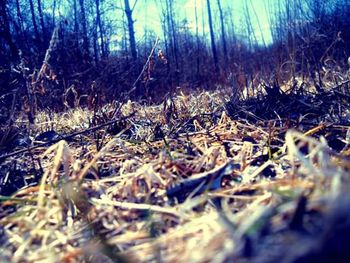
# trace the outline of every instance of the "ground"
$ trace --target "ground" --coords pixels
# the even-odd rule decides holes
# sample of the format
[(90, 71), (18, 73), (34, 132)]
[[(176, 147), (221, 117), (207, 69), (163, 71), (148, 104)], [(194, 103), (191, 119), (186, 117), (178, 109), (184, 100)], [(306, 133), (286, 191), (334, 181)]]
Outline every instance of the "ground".
[[(106, 105), (97, 112), (86, 109), (76, 108), (50, 115), (45, 112), (37, 114), (35, 125), (31, 127), (30, 146), (20, 146), (18, 140), (12, 140), (1, 156), (2, 179), (0, 217), (1, 250), (0, 261), (8, 262), (319, 262), (323, 260), (338, 262), (350, 255), (346, 248), (350, 243), (350, 217), (347, 212), (350, 206), (348, 195), (350, 162), (349, 155), (349, 101), (342, 87), (335, 84), (321, 93), (302, 92), (298, 88), (284, 89), (265, 87), (265, 93), (244, 99), (232, 95), (232, 90), (219, 88), (213, 91), (197, 91), (186, 95), (180, 91), (159, 105), (146, 105), (133, 101)], [(20, 116), (17, 121), (18, 126), (27, 124), (25, 118)], [(25, 150), (15, 155), (8, 155), (16, 150)], [(44, 131), (54, 131), (53, 138)], [(112, 125), (102, 125), (112, 120)]]

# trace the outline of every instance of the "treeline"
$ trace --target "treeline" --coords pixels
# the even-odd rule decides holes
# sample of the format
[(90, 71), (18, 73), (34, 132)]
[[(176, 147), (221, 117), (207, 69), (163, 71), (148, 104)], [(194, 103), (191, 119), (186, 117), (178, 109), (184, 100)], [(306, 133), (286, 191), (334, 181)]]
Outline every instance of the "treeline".
[[(259, 24), (258, 17), (251, 0), (246, 0), (239, 11), (244, 19), (241, 24), (235, 24), (235, 13), (229, 1), (213, 0), (194, 1), (194, 8), (186, 12), (193, 12), (194, 21), (190, 23), (183, 15), (183, 5), (188, 1), (174, 0), (149, 0), (160, 12), (159, 23), (163, 29), (159, 40), (153, 28), (146, 20), (141, 28), (135, 15), (137, 8), (147, 8), (146, 1), (112, 0), (0, 0), (0, 94), (2, 107), (16, 106), (32, 112), (37, 108), (69, 106), (101, 103), (120, 97), (122, 93), (130, 97), (159, 99), (164, 94), (179, 85), (193, 87), (211, 87), (215, 84), (228, 85), (237, 88), (253, 84), (258, 80), (282, 82), (297, 75), (315, 79), (315, 84), (322, 85), (317, 77), (324, 65), (343, 66), (349, 56), (350, 26), (350, 0), (292, 0), (266, 1), (265, 6), (267, 12), (273, 40), (272, 44), (257, 36), (257, 31), (264, 35), (264, 28), (254, 26)], [(145, 30), (142, 38), (136, 36), (137, 30)]]

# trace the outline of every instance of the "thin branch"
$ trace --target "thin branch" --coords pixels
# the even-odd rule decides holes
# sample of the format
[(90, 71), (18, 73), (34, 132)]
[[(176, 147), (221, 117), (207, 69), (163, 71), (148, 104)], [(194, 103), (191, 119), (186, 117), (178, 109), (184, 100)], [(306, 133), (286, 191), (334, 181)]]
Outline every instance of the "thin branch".
[(146, 63), (145, 63), (141, 72), (133, 84), (133, 88), (127, 93), (129, 94), (136, 90), (136, 85), (140, 79), (147, 68), (148, 65), (154, 53), (155, 49), (157, 46), (159, 42), (159, 38), (158, 36), (151, 51), (147, 59)]
[(38, 82), (43, 75), (46, 70), (48, 65), (49, 65), (49, 61), (51, 56), (51, 54), (55, 49), (57, 45), (58, 41), (58, 27), (56, 27), (53, 32), (52, 35), (48, 49), (46, 51), (45, 57), (43, 63), (39, 72), (36, 78), (36, 79), (35, 83), (39, 83)]
[(133, 12), (136, 5), (138, 1), (139, 0), (135, 0), (133, 7), (131, 9), (132, 13)]

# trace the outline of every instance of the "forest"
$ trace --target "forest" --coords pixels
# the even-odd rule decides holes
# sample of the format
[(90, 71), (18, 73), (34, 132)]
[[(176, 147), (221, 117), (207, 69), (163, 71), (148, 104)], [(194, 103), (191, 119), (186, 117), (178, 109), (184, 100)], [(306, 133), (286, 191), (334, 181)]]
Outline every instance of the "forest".
[(293, 262), (347, 262), (350, 255), (350, 63), (350, 0), (0, 0), (0, 262)]

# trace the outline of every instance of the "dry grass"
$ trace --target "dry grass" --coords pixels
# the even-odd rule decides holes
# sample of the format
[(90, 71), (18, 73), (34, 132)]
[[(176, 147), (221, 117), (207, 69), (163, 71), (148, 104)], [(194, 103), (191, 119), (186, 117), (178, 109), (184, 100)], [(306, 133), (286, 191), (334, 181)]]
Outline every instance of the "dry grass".
[[(332, 150), (324, 138), (317, 139), (309, 137), (317, 132), (312, 125), (302, 132), (274, 123), (250, 123), (246, 121), (233, 120), (225, 113), (223, 105), (229, 100), (229, 94), (218, 92), (200, 92), (192, 95), (181, 94), (157, 106), (146, 106), (130, 101), (121, 108), (120, 117), (137, 112), (122, 124), (118, 123), (118, 131), (115, 136), (106, 130), (98, 131), (94, 134), (82, 135), (71, 142), (61, 141), (49, 147), (37, 149), (34, 154), (35, 158), (40, 158), (43, 172), (39, 185), (23, 188), (10, 197), (2, 197), (1, 210), (1, 238), (0, 261), (9, 262), (230, 262), (235, 260), (239, 262), (274, 262), (282, 256), (296, 258), (286, 244), (292, 240), (304, 241), (303, 233), (296, 230), (299, 226), (317, 237), (318, 224), (333, 208), (338, 200), (348, 191), (350, 162), (346, 154)], [(197, 189), (189, 190), (184, 186), (182, 192), (187, 195), (183, 203), (167, 197), (167, 190), (173, 185), (191, 178), (205, 176), (230, 163), (236, 164), (234, 169), (222, 179), (221, 186), (196, 194)], [(88, 110), (76, 109), (51, 118), (56, 131), (67, 132), (87, 127), (94, 114)], [(48, 123), (44, 114), (37, 116), (38, 127), (33, 128), (38, 132)], [(17, 158), (20, 165), (26, 166), (29, 155), (25, 154)], [(301, 198), (307, 198), (307, 204), (302, 214), (299, 210)], [(100, 133), (102, 147), (98, 149), (95, 134)], [(103, 110), (108, 113), (114, 108), (107, 105)], [(279, 149), (274, 154), (270, 151), (274, 147)], [(204, 186), (212, 183), (203, 181)]]

